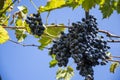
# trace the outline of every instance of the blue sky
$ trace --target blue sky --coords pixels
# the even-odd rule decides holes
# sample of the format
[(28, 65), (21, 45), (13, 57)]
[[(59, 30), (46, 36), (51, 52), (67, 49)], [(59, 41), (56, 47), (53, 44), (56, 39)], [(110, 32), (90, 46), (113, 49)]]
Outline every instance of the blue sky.
[[(55, 80), (56, 69), (57, 71), (58, 67), (53, 68), (49, 68), (49, 62), (51, 59), (50, 55), (49, 57), (48, 54), (48, 50), (44, 49), (46, 50), (41, 51), (39, 50), (35, 47), (24, 47), (13, 43), (8, 41), (7, 43), (0, 45), (0, 73), (3, 79), (4, 80)], [(48, 21), (49, 25), (51, 23), (57, 23), (57, 24), (61, 23), (68, 24), (68, 20), (70, 20), (71, 24), (73, 22), (80, 21), (84, 16), (84, 10), (80, 7), (74, 10), (73, 10), (69, 8), (65, 8), (52, 11), (49, 17)], [(98, 10), (98, 6), (90, 11), (90, 14), (94, 15), (97, 19), (98, 25), (100, 29), (109, 31), (114, 34), (120, 35), (120, 15), (118, 15), (115, 11), (111, 16), (111, 17), (106, 19), (102, 19), (102, 15), (100, 11)], [(94, 73), (95, 80), (119, 80), (120, 78), (119, 73), (120, 75), (120, 68), (117, 68), (116, 72), (114, 74), (110, 73), (109, 72), (110, 63), (109, 63), (105, 66), (97, 66), (94, 68), (95, 74)], [(120, 54), (120, 43), (109, 43), (109, 44), (111, 47), (110, 52), (114, 55), (119, 56)], [(21, 3), (18, 5), (25, 5), (28, 7), (29, 11), (29, 13), (36, 13), (36, 11), (35, 9), (29, 1), (30, 0), (21, 0)], [(28, 36), (23, 43), (30, 44), (39, 44), (35, 38), (33, 36), (29, 35)], [(44, 5), (46, 5), (45, 4), (47, 0), (33, 0), (37, 6)], [(83, 78), (77, 73), (79, 72), (75, 70), (75, 76), (71, 79), (74, 80), (83, 80)], [(9, 31), (9, 34), (12, 40), (16, 40), (14, 33), (15, 32), (11, 30), (7, 30)], [(43, 13), (41, 14), (43, 21), (44, 24), (45, 22), (47, 13)], [(69, 64), (75, 68), (76, 65), (72, 62)], [(17, 8), (14, 9), (17, 10)]]

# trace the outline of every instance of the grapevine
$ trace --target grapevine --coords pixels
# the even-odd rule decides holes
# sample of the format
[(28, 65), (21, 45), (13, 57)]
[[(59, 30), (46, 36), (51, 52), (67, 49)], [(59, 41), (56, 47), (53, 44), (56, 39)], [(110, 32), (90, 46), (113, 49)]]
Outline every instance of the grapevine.
[[(35, 2), (33, 0), (29, 0), (29, 1), (31, 5), (24, 5), (22, 4), (26, 4), (27, 0), (1, 0), (0, 3), (0, 45), (8, 41), (8, 45), (10, 41), (11, 42), (17, 44), (15, 45), (20, 45), (24, 47), (35, 47), (39, 49), (40, 50), (46, 49), (46, 51), (49, 51), (49, 56), (53, 58), (52, 59), (49, 63), (49, 67), (51, 68), (56, 66), (56, 64), (59, 69), (56, 72), (56, 80), (71, 80), (74, 74), (74, 70), (72, 67), (74, 63), (75, 67), (75, 68), (79, 75), (80, 76), (84, 78), (84, 80), (95, 80), (95, 72), (94, 67), (98, 66), (102, 66), (106, 65), (107, 67), (108, 62), (112, 62), (109, 72), (114, 73), (116, 68), (120, 65), (120, 56), (116, 56), (111, 54), (112, 51), (109, 50), (113, 47), (110, 47), (111, 43), (120, 43), (120, 36), (118, 35), (113, 34), (110, 32), (106, 30), (101, 30), (99, 26), (102, 26), (97, 23), (97, 18), (100, 18), (98, 17), (93, 17), (97, 15), (90, 15), (90, 10), (94, 8), (97, 9), (99, 8), (99, 11), (101, 11), (102, 19), (109, 18), (114, 11), (119, 14), (120, 14), (120, 0), (100, 0), (96, 1), (92, 0), (42, 0), (38, 2), (33, 3)], [(64, 17), (58, 17), (59, 15), (53, 15), (51, 16), (52, 11), (54, 10), (59, 9), (63, 8), (67, 9), (67, 8), (71, 8), (74, 10), (79, 7), (83, 9), (85, 13), (85, 14), (84, 18), (83, 18), (77, 22), (76, 23), (77, 18), (71, 24), (72, 17), (64, 18), (64, 20), (70, 18), (67, 26), (64, 22), (58, 24), (57, 19), (62, 18)], [(30, 35), (38, 41), (38, 45), (35, 41), (35, 43), (27, 43), (23, 42), (28, 36), (29, 35)], [(12, 39), (11, 34), (12, 33), (7, 30), (11, 30), (15, 33), (16, 41)], [(4, 74), (0, 73), (0, 80), (4, 79)], [(7, 49), (0, 46), (1, 47), (0, 49), (5, 49), (1, 51), (7, 52), (6, 51)], [(55, 21), (53, 21), (49, 18), (53, 18), (56, 16)], [(77, 17), (76, 11), (73, 16)], [(45, 15), (42, 13), (46, 12), (49, 14)], [(33, 6), (35, 9), (35, 13), (32, 9)], [(63, 13), (65, 14), (65, 10), (63, 9)], [(29, 10), (33, 11), (32, 14)], [(47, 22), (44, 24), (45, 20)], [(96, 6), (97, 4), (97, 8), (95, 8)], [(77, 12), (81, 10), (79, 9)], [(72, 64), (71, 60), (73, 60)], [(45, 2), (46, 4), (43, 3)]]

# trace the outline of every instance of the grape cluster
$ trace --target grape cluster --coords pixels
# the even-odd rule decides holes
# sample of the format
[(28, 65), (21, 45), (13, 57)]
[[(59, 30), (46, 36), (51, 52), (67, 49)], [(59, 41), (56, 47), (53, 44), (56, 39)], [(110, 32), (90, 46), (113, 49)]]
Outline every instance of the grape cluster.
[(79, 74), (85, 77), (85, 80), (94, 80), (94, 76), (93, 78), (94, 73), (93, 66), (100, 65), (106, 65), (107, 61), (108, 58), (109, 60), (109, 56), (106, 54), (110, 48), (111, 47), (107, 46), (107, 42), (104, 40), (102, 39), (105, 37), (98, 35), (98, 30), (99, 30), (97, 26), (96, 18), (90, 15), (88, 19), (83, 18), (82, 21), (83, 22), (72, 23), (72, 27), (68, 28), (68, 33), (61, 33), (61, 37), (57, 40), (56, 40), (51, 48), (50, 54), (54, 54), (56, 55), (56, 59), (58, 62), (58, 67), (67, 66), (68, 62), (68, 60), (71, 56), (74, 60), (74, 61), (77, 65), (76, 69), (79, 70)]
[(33, 16), (28, 16), (26, 20), (26, 21), (29, 25), (29, 27), (33, 35), (36, 35), (41, 36), (43, 33), (45, 29), (45, 27), (43, 25), (41, 17), (39, 13), (35, 14), (31, 15)]

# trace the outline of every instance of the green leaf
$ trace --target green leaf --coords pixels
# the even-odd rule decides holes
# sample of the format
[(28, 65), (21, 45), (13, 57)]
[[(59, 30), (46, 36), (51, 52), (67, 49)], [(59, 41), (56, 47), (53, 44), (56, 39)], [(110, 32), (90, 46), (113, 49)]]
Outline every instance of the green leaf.
[(67, 69), (67, 71), (72, 72), (74, 71), (72, 67), (70, 66), (68, 66)]
[(54, 59), (52, 60), (51, 60), (49, 64), (50, 66), (48, 67), (52, 68), (50, 67), (55, 67), (58, 62), (58, 61)]
[(110, 72), (113, 73), (114, 73), (116, 69), (120, 64), (117, 62), (115, 62), (111, 64), (110, 68)]
[(49, 35), (54, 37), (58, 37), (59, 36), (61, 32), (65, 30), (65, 26), (61, 24), (60, 25), (56, 25), (52, 24), (54, 25), (46, 25), (46, 28), (45, 33)]
[(106, 0), (106, 2), (103, 2), (105, 3), (101, 5), (99, 9), (100, 9), (103, 15), (103, 18), (107, 18), (112, 14), (114, 9), (111, 4), (110, 0)]
[(9, 40), (9, 36), (7, 31), (1, 26), (0, 27), (0, 44), (2, 44)]
[(15, 34), (18, 41), (18, 42), (22, 42), (27, 36), (25, 33), (26, 29), (25, 25), (25, 21), (24, 21), (21, 19), (17, 19), (15, 23), (16, 27), (20, 28), (18, 27), (22, 28), (17, 30), (16, 30)]
[(89, 11), (89, 8), (90, 10), (93, 6), (94, 8), (96, 4), (95, 0), (84, 0), (83, 4), (82, 2), (82, 7), (83, 7), (85, 11)]
[(0, 18), (0, 25), (4, 25), (7, 26), (8, 25), (8, 21), (10, 16), (6, 16), (5, 14), (2, 14)]
[(60, 69), (62, 68), (58, 69), (58, 70), (56, 74), (56, 79), (59, 80), (63, 79), (66, 80), (70, 80), (74, 74), (74, 73), (73, 69), (69, 66), (69, 69), (67, 66), (67, 69)]
[(118, 14), (119, 13), (120, 15), (120, 0), (117, 2), (117, 4), (116, 9)]
[(19, 11), (24, 13), (25, 14), (29, 13), (28, 12), (28, 10), (26, 6), (18, 6), (17, 9), (18, 7)]
[(66, 0), (66, 6), (65, 4), (66, 8), (68, 6), (73, 8), (74, 9), (81, 5), (84, 0)]
[(28, 35), (24, 34), (24, 31), (18, 30), (16, 30), (15, 34), (18, 41), (18, 42), (22, 42), (27, 36)]
[(46, 46), (52, 42), (52, 38), (48, 35), (44, 34), (43, 33), (39, 41), (41, 44), (39, 47), (40, 50), (43, 50)]
[(64, 25), (46, 25), (46, 30), (45, 28), (44, 35), (43, 33), (39, 41), (41, 44), (39, 47), (40, 50), (42, 50), (49, 44), (54, 40), (52, 39), (54, 39), (58, 38), (61, 32), (65, 30), (65, 29)]
[(0, 0), (0, 10), (3, 9), (5, 0)]
[[(8, 11), (12, 10), (10, 8), (11, 6), (10, 5), (12, 3), (12, 0), (0, 0), (0, 5), (2, 5), (2, 9), (0, 9), (0, 14), (2, 12), (6, 13)], [(1, 1), (4, 1), (4, 4), (2, 4), (3, 2), (1, 2)], [(7, 11), (6, 8), (9, 7)], [(3, 11), (6, 10), (5, 12)], [(3, 5), (5, 5), (3, 6)]]
[(56, 9), (64, 7), (62, 6), (65, 5), (65, 0), (49, 0), (45, 6), (40, 6), (38, 11), (41, 12), (50, 11)]

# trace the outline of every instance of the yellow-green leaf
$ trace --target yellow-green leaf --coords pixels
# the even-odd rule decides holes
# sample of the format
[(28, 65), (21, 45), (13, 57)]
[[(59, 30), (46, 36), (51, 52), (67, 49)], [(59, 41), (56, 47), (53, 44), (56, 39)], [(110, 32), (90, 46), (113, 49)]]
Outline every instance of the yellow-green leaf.
[(119, 13), (120, 15), (120, 0), (117, 2), (117, 4), (116, 9), (118, 14)]
[(65, 4), (66, 8), (68, 6), (74, 8), (72, 9), (76, 8), (81, 5), (84, 0), (66, 0), (66, 6)]
[(18, 6), (17, 9), (18, 7), (19, 11), (24, 13), (25, 14), (29, 13), (28, 12), (28, 10), (26, 6)]
[[(4, 6), (3, 6), (1, 10), (0, 8), (0, 12), (3, 12), (8, 6), (9, 8), (7, 11), (10, 11), (8, 10), (10, 9), (11, 11), (10, 6), (11, 2), (12, 4), (12, 0), (0, 0), (0, 1), (4, 1)], [(0, 5), (2, 4), (1, 2)], [(5, 11), (5, 12), (6, 12), (6, 11)]]
[(18, 41), (18, 42), (22, 42), (27, 36), (25, 33), (26, 29), (25, 25), (25, 21), (24, 21), (21, 19), (17, 19), (15, 23), (16, 27), (21, 28), (21, 29), (16, 30), (15, 34)]
[(68, 71), (73, 72), (74, 71), (72, 67), (70, 66), (68, 66), (67, 69)]
[(40, 6), (39, 8), (39, 12), (50, 11), (54, 9), (62, 8), (65, 4), (65, 0), (49, 0), (45, 6)]
[(62, 25), (56, 25), (52, 24), (54, 25), (46, 25), (46, 28), (45, 33), (49, 35), (54, 37), (58, 37), (59, 36), (61, 32), (65, 30), (65, 26), (61, 24)]
[(58, 62), (58, 61), (54, 59), (50, 61), (49, 64), (50, 69), (51, 67), (55, 67)]
[(27, 36), (28, 35), (24, 34), (24, 31), (18, 30), (16, 30), (15, 34), (18, 41), (18, 42), (22, 42)]
[(5, 0), (0, 0), (0, 10), (3, 9)]
[(110, 0), (104, 0), (106, 1), (102, 4), (101, 4), (99, 9), (100, 9), (103, 15), (103, 18), (108, 18), (113, 12), (114, 8), (113, 8)]
[(113, 73), (114, 73), (116, 69), (120, 64), (117, 62), (115, 62), (111, 64), (110, 68), (110, 72)]
[(46, 34), (42, 34), (42, 35), (39, 41), (41, 44), (39, 47), (40, 50), (43, 50), (45, 47), (46, 46), (52, 42), (52, 38)]
[[(73, 67), (68, 66), (70, 67), (67, 67), (67, 69), (61, 69), (63, 68), (58, 69), (57, 73), (56, 74), (56, 79), (59, 80), (70, 80), (74, 74), (74, 72), (72, 68)], [(69, 69), (70, 68), (72, 69)]]
[(7, 31), (1, 26), (0, 27), (0, 44), (2, 44), (9, 40), (9, 36)]
[(84, 0), (82, 4), (82, 7), (86, 10), (84, 11), (89, 11), (89, 9), (90, 9), (96, 5), (96, 4), (95, 0)]

